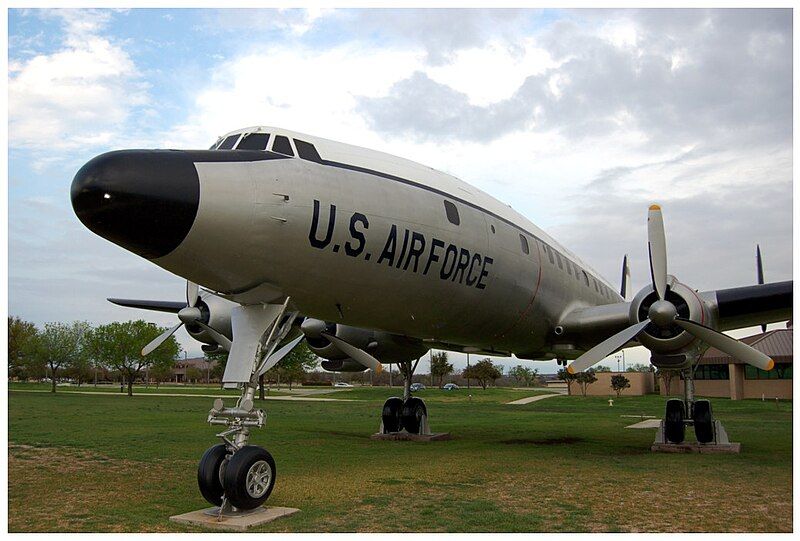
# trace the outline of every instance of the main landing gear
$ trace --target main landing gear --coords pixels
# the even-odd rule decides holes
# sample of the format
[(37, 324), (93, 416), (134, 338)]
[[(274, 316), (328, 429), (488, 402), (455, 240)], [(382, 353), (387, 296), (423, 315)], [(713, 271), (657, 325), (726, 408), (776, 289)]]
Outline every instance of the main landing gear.
[(216, 399), (207, 419), (210, 424), (224, 426), (224, 430), (216, 435), (223, 441), (207, 449), (200, 460), (197, 475), (199, 489), (205, 500), (217, 507), (220, 516), (254, 509), (261, 506), (269, 497), (275, 485), (276, 475), (275, 461), (267, 450), (248, 443), (251, 428), (262, 428), (267, 418), (262, 410), (254, 408), (253, 400), (260, 376), (272, 367), (296, 344), (297, 339), (276, 352), (276, 348), (289, 332), (297, 313), (286, 314), (289, 299), (281, 306), (245, 306), (233, 317), (235, 341), (232, 345), (223, 381), (227, 387), (240, 387), (241, 395), (235, 407), (225, 407), (222, 399)]
[(411, 379), (419, 362), (418, 358), (414, 363), (407, 361), (399, 363), (399, 367), (404, 377), (404, 398), (392, 397), (386, 400), (382, 410), (380, 434), (398, 434), (403, 432), (413, 435), (432, 435), (428, 423), (427, 407), (421, 398), (411, 396)]
[(714, 419), (710, 401), (705, 399), (695, 399), (694, 392), (693, 369), (689, 367), (681, 371), (684, 383), (684, 399), (674, 398), (667, 401), (664, 416), (654, 444), (659, 445), (679, 445), (684, 443), (686, 439), (686, 426), (693, 426), (695, 437), (698, 444), (726, 446), (730, 444), (727, 433), (721, 423)]

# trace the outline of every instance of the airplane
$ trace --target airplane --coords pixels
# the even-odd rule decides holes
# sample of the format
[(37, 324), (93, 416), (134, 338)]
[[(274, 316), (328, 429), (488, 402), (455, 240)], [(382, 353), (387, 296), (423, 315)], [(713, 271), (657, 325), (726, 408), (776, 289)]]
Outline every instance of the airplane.
[[(108, 299), (121, 306), (175, 313), (180, 321), (143, 349), (145, 356), (182, 326), (209, 351), (229, 351), (222, 385), (242, 392), (233, 408), (216, 400), (207, 421), (223, 427), (222, 443), (207, 449), (198, 466), (198, 484), (203, 498), (222, 509), (245, 510), (261, 506), (273, 491), (276, 475), (274, 458), (263, 448), (248, 444), (250, 430), (264, 425), (264, 414), (252, 404), (258, 379), (302, 340), (323, 360), (322, 367), (333, 371), (381, 370), (384, 363), (410, 363), (432, 348), (534, 360), (558, 360), (570, 373), (585, 370), (622, 348), (639, 344), (649, 349), (653, 366), (681, 371), (687, 383), (684, 399), (667, 401), (664, 424), (669, 442), (684, 442), (685, 426), (693, 425), (699, 442), (714, 441), (710, 403), (693, 397), (692, 368), (710, 345), (765, 371), (775, 364), (770, 358), (721, 331), (791, 319), (793, 282), (789, 281), (699, 292), (669, 274), (662, 211), (655, 203), (648, 209), (647, 232), (651, 282), (630, 299), (627, 260), (619, 292), (582, 260), (512, 208), (452, 175), (388, 154), (275, 127), (255, 126), (228, 132), (206, 150), (121, 150), (104, 153), (87, 162), (74, 177), (70, 195), (76, 216), (92, 232), (187, 280), (186, 302)], [(406, 396), (388, 398), (381, 412), (383, 431), (418, 433), (428, 411), (422, 399)]]

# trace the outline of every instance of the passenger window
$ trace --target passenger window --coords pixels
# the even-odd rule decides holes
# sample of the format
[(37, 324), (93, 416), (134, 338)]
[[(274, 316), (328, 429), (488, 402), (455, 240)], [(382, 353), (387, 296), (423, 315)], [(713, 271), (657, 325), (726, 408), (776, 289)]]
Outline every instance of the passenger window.
[(449, 222), (455, 225), (460, 225), (460, 219), (458, 211), (456, 207), (452, 202), (445, 200), (444, 205), (446, 212), (447, 217)]
[(253, 133), (245, 136), (236, 148), (240, 150), (265, 150), (269, 139), (269, 134), (265, 133)]
[(546, 245), (545, 243), (545, 248), (547, 252), (549, 260), (550, 260), (551, 264), (555, 264), (554, 258), (552, 250), (549, 245)]
[(241, 134), (237, 134), (226, 137), (219, 146), (217, 150), (223, 150), (232, 149), (239, 138)]
[(315, 162), (321, 162), (322, 160), (320, 156), (313, 145), (307, 142), (296, 139), (294, 139), (295, 146), (297, 150), (298, 154), (300, 158)]
[(275, 139), (273, 143), (272, 150), (279, 153), (290, 156), (294, 156), (294, 153), (292, 149), (288, 138), (284, 136), (275, 136)]
[(555, 253), (557, 261), (559, 268), (563, 270), (563, 266), (561, 257), (560, 256), (559, 252), (555, 251)]
[(521, 244), (521, 248), (524, 254), (529, 254), (529, 245), (527, 239), (524, 235), (521, 234), (519, 235)]

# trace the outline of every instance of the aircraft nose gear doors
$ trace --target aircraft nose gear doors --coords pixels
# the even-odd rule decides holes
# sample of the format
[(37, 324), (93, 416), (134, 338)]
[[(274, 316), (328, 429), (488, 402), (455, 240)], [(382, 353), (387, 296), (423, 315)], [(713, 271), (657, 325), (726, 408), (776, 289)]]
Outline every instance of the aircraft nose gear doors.
[(222, 399), (216, 399), (207, 419), (210, 424), (227, 427), (218, 436), (224, 443), (213, 446), (205, 452), (198, 465), (198, 484), (202, 495), (210, 503), (219, 507), (219, 514), (252, 509), (261, 506), (270, 496), (276, 480), (276, 470), (274, 458), (263, 448), (248, 444), (250, 429), (263, 427), (267, 417), (262, 410), (254, 408), (253, 400), (260, 376), (272, 367), (300, 341), (295, 339), (276, 352), (277, 345), (288, 335), (298, 312), (287, 313), (288, 297), (283, 305), (263, 305), (239, 306), (232, 310), (233, 341), (222, 382), (226, 388), (237, 387), (241, 388), (241, 395), (235, 407), (225, 407)]

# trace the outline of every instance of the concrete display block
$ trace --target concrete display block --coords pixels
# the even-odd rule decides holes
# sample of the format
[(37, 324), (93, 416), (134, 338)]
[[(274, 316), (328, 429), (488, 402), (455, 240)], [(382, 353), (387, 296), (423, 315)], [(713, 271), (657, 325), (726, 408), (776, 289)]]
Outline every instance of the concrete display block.
[(704, 444), (693, 442), (685, 442), (680, 444), (664, 443), (654, 443), (651, 447), (651, 451), (656, 452), (681, 453), (732, 454), (736, 454), (740, 453), (741, 443), (713, 444)]
[(169, 517), (171, 522), (212, 529), (235, 531), (245, 531), (249, 529), (298, 512), (300, 509), (284, 507), (260, 507), (253, 510), (222, 514), (220, 518), (218, 506), (211, 508), (194, 511)]
[(386, 434), (382, 433), (375, 433), (370, 438), (374, 440), (405, 441), (417, 441), (422, 442), (451, 440), (452, 438), (450, 433), (413, 434), (406, 432), (398, 432), (396, 433), (390, 433)]

